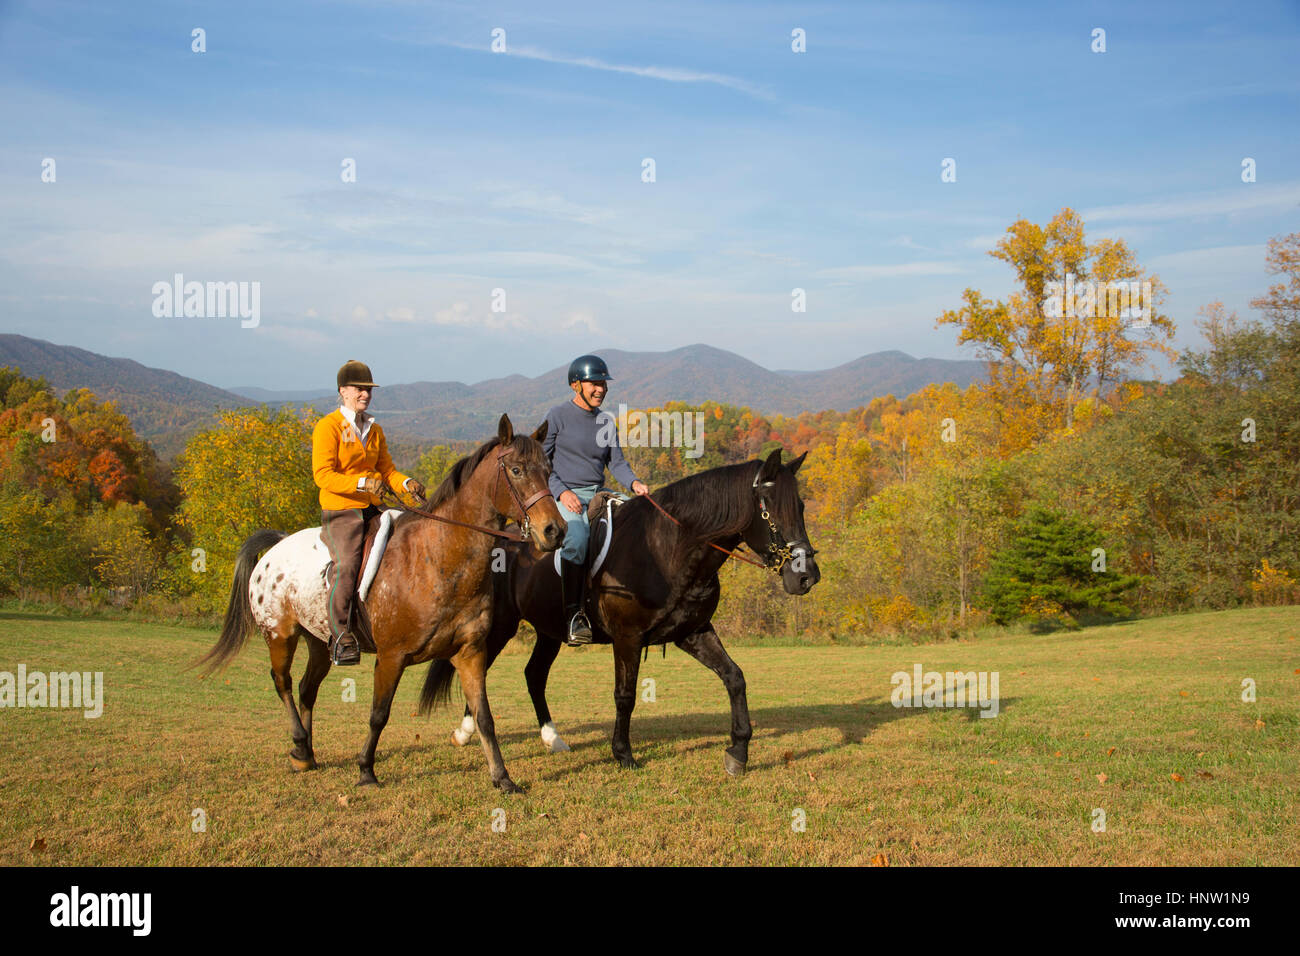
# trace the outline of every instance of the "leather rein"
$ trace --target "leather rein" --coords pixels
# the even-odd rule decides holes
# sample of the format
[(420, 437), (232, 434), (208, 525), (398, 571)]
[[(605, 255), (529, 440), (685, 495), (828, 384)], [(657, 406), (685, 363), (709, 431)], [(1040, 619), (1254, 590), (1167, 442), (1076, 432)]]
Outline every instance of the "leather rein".
[(507, 473), (504, 458), (508, 451), (508, 447), (503, 445), (498, 448), (496, 473), (494, 474), (492, 496), (495, 500), (499, 479), (504, 476), (509, 491), (522, 516), (521, 528), (519, 532), (507, 531), (459, 521), (416, 507), (408, 505), (390, 489), (386, 486), (381, 492), (381, 497), (386, 494), (398, 503), (401, 510), (445, 523), (481, 532), (494, 537), (503, 537), (509, 540), (522, 542), (528, 538), (531, 528), (529, 513), (530, 508), (544, 498), (553, 496), (549, 489), (537, 492), (526, 499), (522, 498)]

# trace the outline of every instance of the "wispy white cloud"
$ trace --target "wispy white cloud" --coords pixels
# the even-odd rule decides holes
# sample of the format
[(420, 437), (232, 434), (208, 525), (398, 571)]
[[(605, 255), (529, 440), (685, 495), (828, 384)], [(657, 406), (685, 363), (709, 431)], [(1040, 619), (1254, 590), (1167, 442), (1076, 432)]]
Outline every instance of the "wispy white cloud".
[(648, 66), (613, 63), (590, 56), (568, 56), (529, 46), (515, 46), (508, 44), (504, 52), (494, 53), (487, 46), (451, 41), (435, 41), (435, 45), (446, 46), (478, 52), (637, 76), (675, 83), (701, 83), (718, 85), (763, 100), (772, 101), (776, 99), (769, 90), (740, 78), (724, 74), (678, 67)]
[(910, 263), (883, 265), (860, 265), (819, 270), (815, 275), (821, 278), (842, 279), (853, 281), (869, 281), (881, 279), (939, 275), (951, 275), (960, 274), (969, 271), (954, 263), (935, 261), (923, 261)]
[(1187, 269), (1203, 276), (1208, 275), (1236, 274), (1249, 269), (1253, 265), (1263, 272), (1267, 248), (1266, 244), (1246, 244), (1187, 250), (1152, 257), (1148, 264), (1149, 268), (1170, 270)]
[(1124, 204), (1086, 209), (1081, 214), (1086, 223), (1118, 219), (1129, 219), (1138, 221), (1186, 219), (1272, 209), (1275, 213), (1300, 204), (1300, 183), (1288, 183), (1275, 186), (1243, 183), (1231, 190), (1207, 194), (1199, 194), (1153, 202)]

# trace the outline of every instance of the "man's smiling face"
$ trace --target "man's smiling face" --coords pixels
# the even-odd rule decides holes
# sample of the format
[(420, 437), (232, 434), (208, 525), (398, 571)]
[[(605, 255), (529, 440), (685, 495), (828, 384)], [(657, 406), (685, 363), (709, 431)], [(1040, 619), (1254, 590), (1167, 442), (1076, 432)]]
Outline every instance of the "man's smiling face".
[(589, 407), (599, 407), (607, 394), (607, 381), (581, 381), (571, 384), (575, 392)]

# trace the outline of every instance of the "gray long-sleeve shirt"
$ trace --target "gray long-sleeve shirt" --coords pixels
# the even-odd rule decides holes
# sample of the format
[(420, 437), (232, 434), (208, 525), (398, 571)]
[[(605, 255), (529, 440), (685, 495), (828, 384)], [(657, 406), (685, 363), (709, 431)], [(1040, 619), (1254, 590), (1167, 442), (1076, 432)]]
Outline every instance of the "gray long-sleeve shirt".
[(630, 491), (632, 483), (638, 480), (623, 454), (618, 442), (617, 422), (613, 415), (602, 410), (588, 411), (569, 401), (551, 408), (546, 417), (548, 427), (543, 447), (552, 467), (548, 485), (557, 499), (564, 490), (579, 486), (603, 484), (606, 465), (614, 477)]

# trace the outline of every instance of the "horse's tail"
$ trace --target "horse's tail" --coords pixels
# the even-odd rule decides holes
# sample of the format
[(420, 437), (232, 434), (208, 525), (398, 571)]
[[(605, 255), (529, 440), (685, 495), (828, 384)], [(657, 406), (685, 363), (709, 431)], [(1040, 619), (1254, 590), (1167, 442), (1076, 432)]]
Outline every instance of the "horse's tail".
[(455, 675), (455, 668), (449, 659), (438, 659), (431, 662), (421, 694), (418, 709), (419, 715), (426, 716), (439, 706), (450, 704), (452, 680)]
[(256, 629), (249, 598), (249, 580), (261, 554), (287, 536), (284, 532), (266, 529), (254, 533), (243, 543), (236, 560), (230, 598), (220, 637), (210, 651), (192, 666), (204, 665), (205, 676), (227, 665), (240, 651), (248, 638)]

